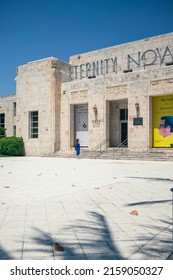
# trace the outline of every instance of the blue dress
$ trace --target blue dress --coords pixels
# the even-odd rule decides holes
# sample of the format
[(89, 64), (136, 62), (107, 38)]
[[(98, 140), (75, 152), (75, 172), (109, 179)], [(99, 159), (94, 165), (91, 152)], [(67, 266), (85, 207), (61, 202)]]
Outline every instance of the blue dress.
[(76, 156), (78, 156), (80, 155), (80, 144), (77, 143), (75, 144)]

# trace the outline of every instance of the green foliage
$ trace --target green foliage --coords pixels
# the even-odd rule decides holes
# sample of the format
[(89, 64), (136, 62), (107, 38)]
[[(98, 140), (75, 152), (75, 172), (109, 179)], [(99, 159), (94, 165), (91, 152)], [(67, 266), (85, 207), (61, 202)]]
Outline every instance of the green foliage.
[(5, 137), (5, 133), (6, 129), (0, 126), (0, 138), (3, 137)]
[(14, 136), (10, 137), (5, 137), (0, 139), (0, 154), (2, 155), (19, 156), (25, 155), (24, 154), (24, 145), (23, 138), (21, 137), (17, 137)]

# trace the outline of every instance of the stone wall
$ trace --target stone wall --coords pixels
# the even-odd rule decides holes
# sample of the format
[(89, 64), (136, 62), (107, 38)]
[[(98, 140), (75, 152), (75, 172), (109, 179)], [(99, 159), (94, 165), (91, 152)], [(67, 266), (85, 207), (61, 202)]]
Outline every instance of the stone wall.
[(0, 97), (0, 114), (5, 114), (5, 120), (6, 136), (13, 136), (16, 124), (16, 120), (14, 104), (16, 101), (16, 96), (14, 95), (8, 95), (10, 96)]
[[(66, 63), (53, 58), (49, 58), (43, 60), (32, 62), (18, 67), (17, 84), (17, 93), (16, 97), (17, 105), (17, 135), (24, 137), (26, 155), (46, 155), (52, 153), (60, 148), (60, 102), (61, 82), (68, 80), (68, 68)], [(39, 135), (38, 139), (31, 139), (29, 135), (29, 112), (39, 111)]]

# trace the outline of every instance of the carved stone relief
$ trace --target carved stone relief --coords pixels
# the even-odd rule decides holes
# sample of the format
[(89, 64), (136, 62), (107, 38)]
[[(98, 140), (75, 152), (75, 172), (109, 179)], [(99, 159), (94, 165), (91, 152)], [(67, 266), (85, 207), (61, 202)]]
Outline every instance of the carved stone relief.
[(57, 66), (57, 61), (55, 60), (51, 60), (51, 68), (56, 68)]
[(126, 94), (127, 92), (127, 85), (121, 85), (119, 86), (115, 86), (107, 87), (106, 93), (108, 96), (108, 98), (113, 98), (117, 97), (121, 95), (121, 96)]
[(88, 101), (86, 100), (88, 97), (88, 91), (86, 90), (82, 90), (84, 91), (78, 91), (70, 92), (70, 100), (71, 102), (76, 101), (86, 101), (84, 102)]
[(150, 86), (151, 84), (151, 90), (154, 95), (154, 93), (158, 94), (158, 92), (163, 94), (163, 93), (167, 94), (165, 93), (171, 93), (171, 92), (173, 89), (173, 79), (167, 79), (167, 80), (151, 81)]

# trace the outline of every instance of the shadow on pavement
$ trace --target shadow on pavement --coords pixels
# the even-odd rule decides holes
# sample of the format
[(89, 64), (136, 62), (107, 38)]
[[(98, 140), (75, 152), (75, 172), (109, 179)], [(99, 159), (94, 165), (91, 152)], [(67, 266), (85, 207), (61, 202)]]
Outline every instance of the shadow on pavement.
[(13, 260), (14, 258), (8, 253), (7, 252), (0, 244), (0, 260)]
[[(60, 228), (57, 232), (53, 234), (44, 232), (37, 228), (33, 228), (37, 234), (32, 238), (33, 244), (37, 244), (38, 248), (33, 249), (32, 247), (24, 250), (24, 254), (32, 254), (34, 260), (34, 252), (41, 252), (41, 246), (44, 248), (42, 253), (46, 255), (52, 251), (54, 259), (65, 260), (84, 260), (88, 259), (99, 260), (112, 260), (116, 259), (120, 260), (123, 259), (120, 252), (116, 246), (116, 241), (112, 239), (110, 230), (104, 216), (95, 212), (89, 212), (90, 220), (83, 220), (79, 219), (73, 224), (69, 227)], [(57, 243), (64, 247), (64, 252), (59, 252), (54, 249), (54, 244)], [(76, 237), (74, 240), (70, 234)], [(58, 223), (58, 217), (57, 219), (57, 225)], [(73, 233), (72, 230), (73, 227)]]

